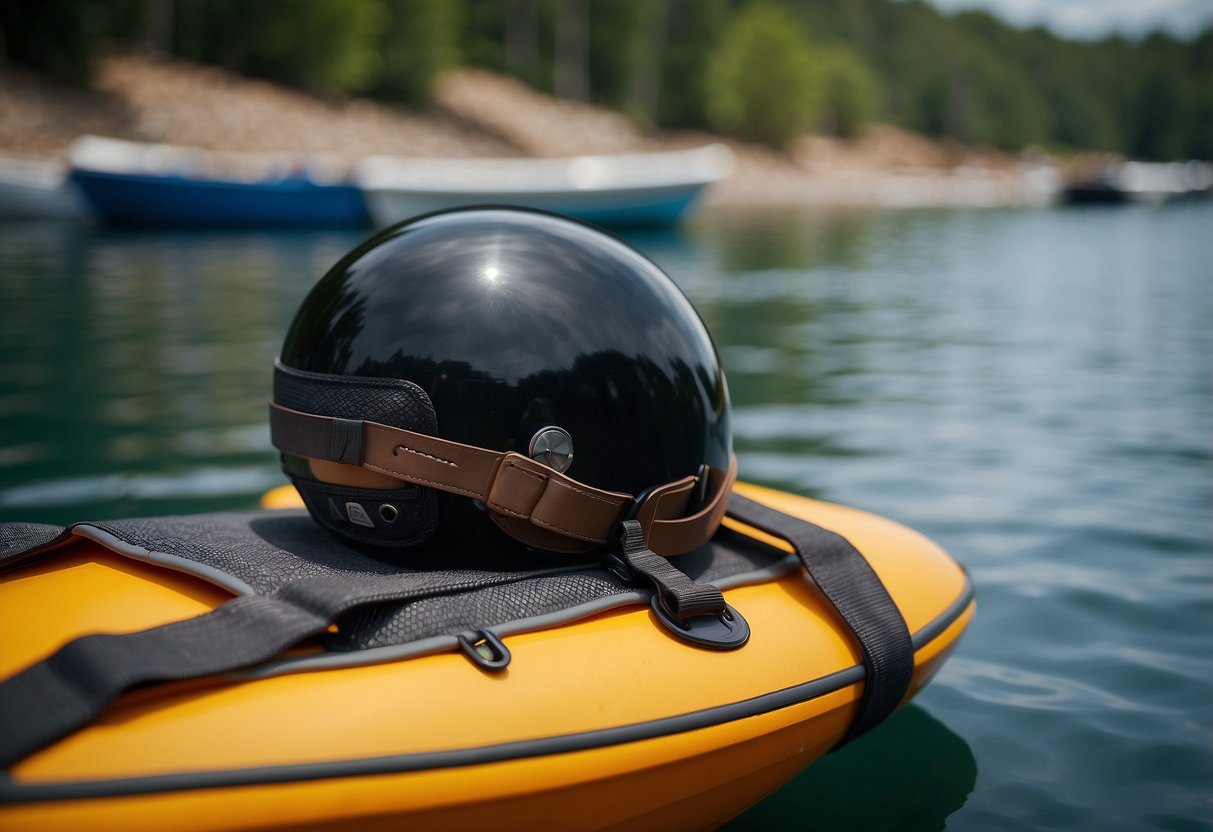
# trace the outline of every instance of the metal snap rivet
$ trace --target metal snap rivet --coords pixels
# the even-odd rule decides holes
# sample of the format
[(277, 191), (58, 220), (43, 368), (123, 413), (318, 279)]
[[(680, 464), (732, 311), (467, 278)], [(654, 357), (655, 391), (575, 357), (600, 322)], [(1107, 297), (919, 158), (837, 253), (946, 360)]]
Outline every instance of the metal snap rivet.
[(531, 458), (561, 473), (569, 469), (573, 460), (573, 444), (571, 436), (566, 430), (557, 426), (545, 426), (537, 431), (529, 442), (528, 453)]

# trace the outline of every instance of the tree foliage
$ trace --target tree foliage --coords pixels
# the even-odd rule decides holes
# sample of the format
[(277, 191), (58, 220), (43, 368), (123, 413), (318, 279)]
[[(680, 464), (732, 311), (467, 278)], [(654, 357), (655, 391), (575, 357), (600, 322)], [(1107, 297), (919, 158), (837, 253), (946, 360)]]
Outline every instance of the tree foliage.
[(39, 0), (0, 0), (0, 60), (22, 64), (59, 81), (82, 84), (92, 76), (99, 56), (112, 42), (126, 43), (140, 31), (140, 20), (137, 0)]
[(1115, 36), (1091, 43), (1064, 40), (1043, 29), (1019, 30), (984, 12), (967, 11), (947, 17), (921, 0), (849, 0), (845, 5), (828, 0), (787, 0), (789, 7), (812, 22), (816, 34), (853, 45), (875, 71), (884, 86), (887, 119), (931, 135), (1016, 149), (1031, 144), (1063, 148), (1116, 151), (1144, 158), (1211, 158), (1213, 146), (1213, 31), (1189, 43), (1158, 34), (1136, 44)]
[(706, 69), (708, 86), (707, 114), (711, 125), (717, 130), (777, 146), (784, 146), (813, 126), (821, 107), (822, 77), (806, 34), (795, 18), (782, 8), (765, 3), (756, 3), (740, 9), (729, 23), (720, 44), (712, 54)]
[[(806, 128), (853, 136), (870, 119), (884, 119), (930, 135), (1015, 149), (1028, 145), (1115, 151), (1143, 158), (1213, 158), (1213, 29), (1190, 42), (1159, 34), (1137, 43), (1114, 37), (1095, 42), (1070, 42), (1041, 29), (1019, 30), (983, 12), (968, 11), (949, 16), (920, 0), (555, 0), (7, 0), (0, 0), (0, 61), (22, 64), (58, 80), (86, 83), (104, 51), (146, 43), (181, 56), (317, 91), (370, 95), (421, 105), (439, 72), (464, 62), (516, 75), (541, 90), (555, 90), (557, 54), (575, 57), (579, 94), (630, 113), (650, 127), (714, 128), (781, 146)], [(571, 10), (585, 26), (565, 27)], [(172, 23), (167, 38), (152, 19)]]
[(199, 61), (215, 63), (238, 72), (271, 79), (317, 91), (359, 92), (368, 88), (379, 74), (381, 64), (376, 36), (386, 19), (384, 4), (378, 0), (310, 0), (302, 4), (291, 0), (259, 0), (253, 4), (242, 0), (176, 0), (174, 53)]
[(817, 62), (823, 78), (824, 98), (819, 126), (826, 131), (847, 138), (857, 135), (864, 124), (880, 115), (883, 108), (881, 83), (866, 61), (853, 49), (842, 43), (819, 47)]
[(426, 104), (433, 83), (439, 74), (459, 64), (458, 36), (462, 22), (460, 4), (450, 0), (386, 0), (384, 7), (386, 21), (381, 27), (377, 40), (378, 63), (369, 90), (374, 95), (416, 105)]
[(705, 68), (729, 21), (729, 0), (671, 0), (662, 59), (662, 83), (658, 93), (657, 123), (675, 127), (707, 128), (708, 124), (707, 102), (711, 93)]

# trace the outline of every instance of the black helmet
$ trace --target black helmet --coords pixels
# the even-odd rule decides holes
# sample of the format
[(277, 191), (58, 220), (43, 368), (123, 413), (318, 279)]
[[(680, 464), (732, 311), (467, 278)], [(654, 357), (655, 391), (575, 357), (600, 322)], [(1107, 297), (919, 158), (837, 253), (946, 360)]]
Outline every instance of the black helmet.
[(501, 541), (500, 530), (534, 549), (580, 553), (606, 541), (620, 519), (639, 519), (653, 551), (669, 555), (699, 546), (716, 531), (734, 475), (726, 384), (710, 335), (688, 300), (660, 268), (612, 235), (555, 214), (509, 208), (473, 208), (426, 215), (380, 232), (340, 260), (306, 297), (287, 335), (276, 369), (271, 418), (273, 440), (312, 514), (322, 525), (356, 541), (384, 546), (413, 546), (434, 538)]

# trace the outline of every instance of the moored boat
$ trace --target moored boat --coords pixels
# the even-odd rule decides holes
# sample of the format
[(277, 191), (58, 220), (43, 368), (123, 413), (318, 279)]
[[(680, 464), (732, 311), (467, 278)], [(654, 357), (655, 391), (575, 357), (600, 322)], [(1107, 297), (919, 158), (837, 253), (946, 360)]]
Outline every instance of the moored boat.
[(420, 214), (466, 205), (512, 205), (548, 210), (602, 225), (657, 225), (674, 223), (691, 212), (705, 187), (727, 175), (732, 167), (732, 152), (724, 145), (717, 144), (688, 150), (556, 158), (475, 159), (441, 159), (374, 156), (362, 161), (355, 169), (355, 178), (366, 194), (367, 205), (376, 224), (383, 226)]
[(76, 188), (68, 181), (66, 167), (60, 162), (9, 157), (0, 157), (0, 219), (81, 219), (87, 217), (87, 208)]
[(197, 149), (146, 144), (89, 136), (76, 141), (70, 153), (71, 181), (79, 188), (101, 221), (115, 225), (154, 226), (328, 226), (364, 224), (369, 221), (360, 190), (343, 175), (338, 165), (275, 154), (220, 153)]
[(1161, 203), (1209, 196), (1213, 191), (1213, 164), (1195, 160), (1184, 162), (1159, 163), (1131, 162), (1106, 166), (1097, 175), (1076, 180), (1062, 190), (1062, 201), (1071, 204), (1116, 204), (1132, 202)]

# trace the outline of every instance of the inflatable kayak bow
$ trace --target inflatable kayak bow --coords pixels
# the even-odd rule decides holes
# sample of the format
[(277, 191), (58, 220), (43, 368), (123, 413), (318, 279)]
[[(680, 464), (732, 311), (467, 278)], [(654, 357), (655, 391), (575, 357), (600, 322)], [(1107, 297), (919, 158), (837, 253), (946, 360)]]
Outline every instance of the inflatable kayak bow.
[[(730, 518), (711, 545), (678, 561), (687, 574), (722, 588), (751, 631), (744, 648), (726, 651), (699, 649), (669, 634), (648, 602), (652, 594), (599, 567), (498, 572), (496, 582), (460, 592), (469, 576), (439, 571), (416, 600), (369, 605), (286, 654), (238, 672), (126, 692), (85, 727), (18, 761), (0, 783), (0, 823), (6, 830), (88, 827), (96, 829), (473, 828), (709, 827), (743, 810), (848, 736), (870, 707), (871, 659), (838, 612), (805, 574), (787, 541)], [(331, 540), (318, 549), (306, 514), (287, 512), (83, 524), (62, 533), (49, 527), (4, 526), (9, 567), (0, 586), (0, 624), (8, 634), (0, 658), (1, 683), (87, 632), (130, 633), (198, 616), (240, 598), (262, 597), (275, 570), (312, 578), (373, 565)], [(742, 485), (762, 520), (766, 506), (835, 531), (855, 545), (896, 604), (912, 639), (912, 672), (902, 702), (924, 685), (956, 643), (973, 613), (972, 588), (963, 570), (932, 542), (903, 527), (860, 511)], [(20, 540), (55, 545), (30, 561), (13, 555)], [(21, 723), (48, 710), (45, 700), (28, 704)], [(15, 714), (2, 711), (7, 737)], [(298, 500), (286, 491), (270, 501)]]

